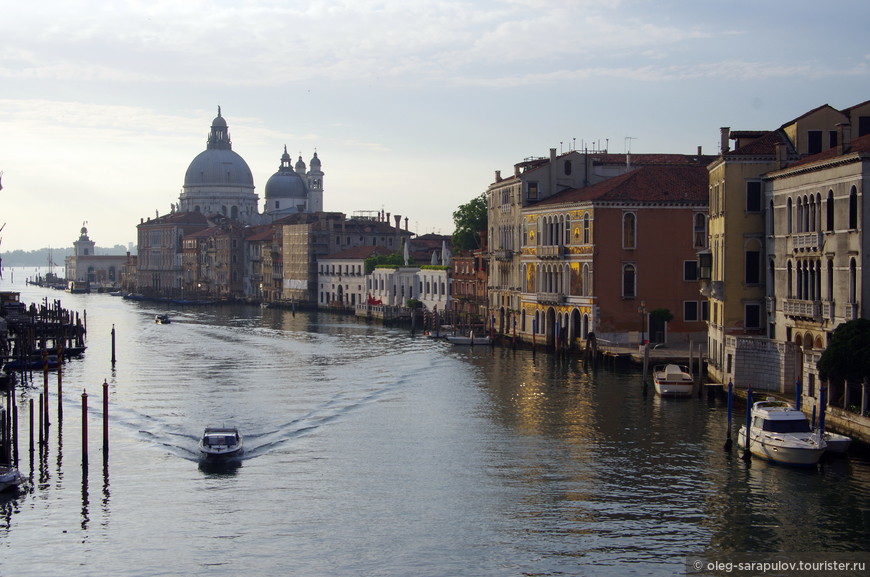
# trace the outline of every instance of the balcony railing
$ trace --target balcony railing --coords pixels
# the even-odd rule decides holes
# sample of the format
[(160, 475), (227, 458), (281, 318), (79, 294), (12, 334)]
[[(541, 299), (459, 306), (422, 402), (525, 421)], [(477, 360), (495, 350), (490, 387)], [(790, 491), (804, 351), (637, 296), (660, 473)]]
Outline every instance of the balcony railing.
[(844, 305), (844, 317), (846, 321), (850, 321), (859, 318), (859, 307), (858, 303), (848, 303)]
[(536, 294), (537, 302), (540, 304), (562, 304), (565, 300), (565, 296), (559, 293), (544, 293), (540, 292)]
[(821, 301), (815, 301), (792, 299), (783, 299), (783, 313), (788, 316), (808, 318), (821, 320), (821, 313), (822, 305)]
[(563, 258), (565, 254), (565, 247), (562, 245), (545, 245), (538, 248), (538, 254), (540, 258), (545, 259), (554, 259)]
[(495, 260), (503, 261), (507, 261), (512, 260), (513, 251), (510, 249), (494, 249), (493, 254)]
[(816, 251), (820, 249), (822, 241), (821, 242), (822, 235), (817, 232), (809, 232), (805, 233), (794, 234), (791, 236), (792, 250), (795, 251), (802, 251), (811, 250)]

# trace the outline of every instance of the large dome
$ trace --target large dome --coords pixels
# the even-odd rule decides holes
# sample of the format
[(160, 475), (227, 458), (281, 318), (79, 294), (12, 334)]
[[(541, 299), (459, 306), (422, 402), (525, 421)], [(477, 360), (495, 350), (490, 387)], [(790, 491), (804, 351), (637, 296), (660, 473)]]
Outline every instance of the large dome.
[(254, 185), (251, 171), (245, 160), (237, 153), (229, 149), (207, 149), (195, 157), (187, 169), (184, 180), (184, 187), (197, 187), (206, 185), (239, 185), (250, 187)]

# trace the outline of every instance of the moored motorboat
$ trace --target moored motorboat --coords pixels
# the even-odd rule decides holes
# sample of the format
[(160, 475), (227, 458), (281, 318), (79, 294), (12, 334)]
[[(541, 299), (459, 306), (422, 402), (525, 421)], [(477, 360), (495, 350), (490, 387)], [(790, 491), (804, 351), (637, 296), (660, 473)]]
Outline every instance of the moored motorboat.
[(200, 452), (202, 457), (206, 459), (224, 459), (241, 456), (244, 450), (243, 443), (243, 438), (236, 427), (206, 427), (199, 443)]
[(846, 453), (852, 441), (851, 437), (837, 433), (828, 431), (824, 431), (822, 436), (827, 446), (827, 451), (833, 453)]
[(468, 336), (460, 335), (448, 335), (445, 337), (447, 341), (455, 345), (487, 345), (491, 344), (490, 336), (476, 337), (472, 331)]
[[(764, 459), (783, 464), (808, 466), (817, 464), (828, 445), (817, 431), (813, 431), (806, 415), (786, 402), (772, 399), (752, 403), (748, 436), (748, 448), (750, 453)], [(745, 449), (747, 445), (747, 428), (745, 424), (738, 431), (738, 446)]]
[(691, 396), (694, 390), (694, 379), (686, 366), (673, 364), (655, 366), (653, 372), (653, 377), (656, 393), (662, 396), (671, 396), (680, 397)]
[(165, 314), (157, 314), (155, 317), (155, 322), (159, 324), (167, 324), (171, 323), (169, 315), (164, 313)]
[(4, 491), (13, 487), (17, 487), (23, 483), (24, 477), (17, 468), (6, 465), (0, 465), (0, 491)]

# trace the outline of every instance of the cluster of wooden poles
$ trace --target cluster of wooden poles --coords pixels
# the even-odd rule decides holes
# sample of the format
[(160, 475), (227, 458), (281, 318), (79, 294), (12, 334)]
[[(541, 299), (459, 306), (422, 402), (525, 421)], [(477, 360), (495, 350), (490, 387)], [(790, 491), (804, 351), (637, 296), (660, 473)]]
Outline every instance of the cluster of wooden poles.
[[(49, 397), (49, 370), (47, 360), (43, 366), (43, 389), (38, 398), (38, 407), (34, 408), (34, 398), (29, 399), (29, 449), (32, 455), (36, 448), (35, 441), (38, 436), (39, 448), (44, 448), (48, 442), (51, 419)], [(2, 433), (3, 449), (0, 460), (17, 466), (19, 458), (19, 407), (15, 401), (14, 387), (10, 386), (6, 392), (6, 411), (2, 413), (2, 422), (0, 428)], [(104, 380), (102, 387), (102, 445), (104, 462), (108, 460), (109, 450), (108, 406), (108, 383)], [(88, 394), (83, 390), (81, 407), (82, 429), (82, 467), (88, 467)], [(62, 424), (63, 416), (63, 383), (62, 360), (61, 358), (57, 370), (57, 421)]]

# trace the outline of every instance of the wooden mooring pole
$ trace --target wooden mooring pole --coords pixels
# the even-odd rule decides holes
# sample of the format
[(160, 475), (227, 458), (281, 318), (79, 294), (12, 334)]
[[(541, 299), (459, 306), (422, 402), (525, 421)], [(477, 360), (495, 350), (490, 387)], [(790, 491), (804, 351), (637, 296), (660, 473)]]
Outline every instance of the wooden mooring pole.
[(82, 464), (83, 468), (86, 468), (88, 464), (88, 431), (87, 408), (87, 401), (88, 397), (86, 391), (83, 391), (82, 396)]
[(108, 418), (109, 386), (106, 380), (104, 380), (103, 387), (103, 457), (105, 462), (108, 458), (109, 448), (109, 422)]

